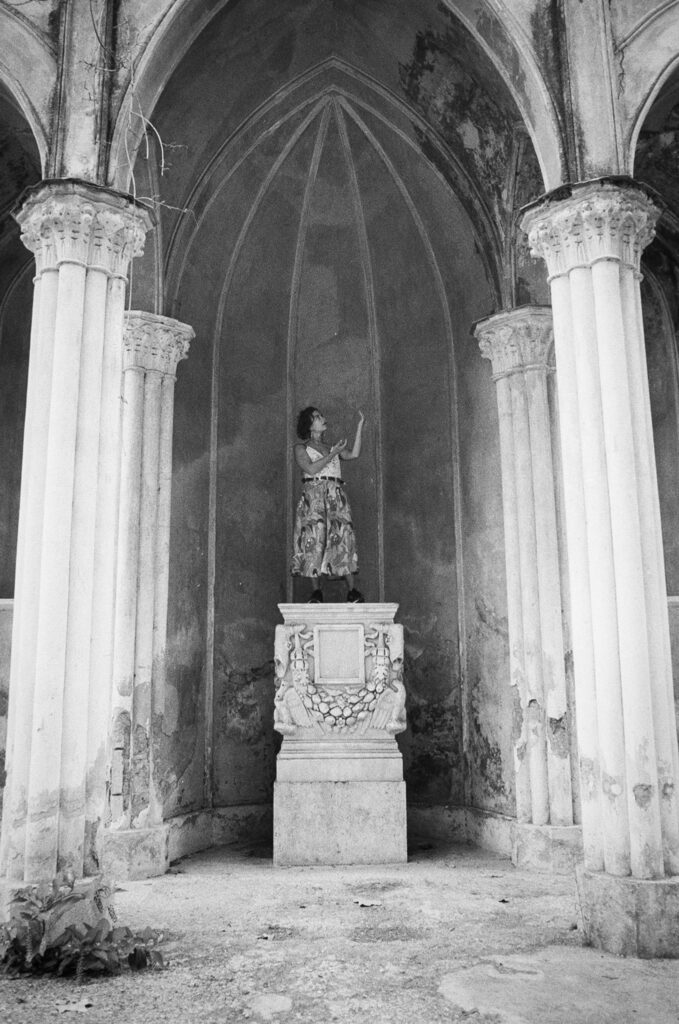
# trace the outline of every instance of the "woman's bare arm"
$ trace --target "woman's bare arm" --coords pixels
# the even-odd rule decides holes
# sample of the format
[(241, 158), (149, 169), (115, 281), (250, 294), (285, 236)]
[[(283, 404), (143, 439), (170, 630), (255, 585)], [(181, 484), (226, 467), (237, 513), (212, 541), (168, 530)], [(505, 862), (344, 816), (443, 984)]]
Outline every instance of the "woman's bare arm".
[(359, 411), (359, 419), (356, 431), (354, 442), (352, 449), (348, 452), (344, 450), (340, 452), (340, 459), (347, 460), (357, 459), (360, 455), (362, 443), (362, 431), (365, 420), (363, 413)]
[(321, 470), (326, 467), (329, 463), (337, 454), (341, 454), (346, 446), (346, 440), (342, 440), (332, 446), (329, 453), (316, 460), (312, 460), (308, 454), (304, 443), (296, 443), (294, 447), (295, 461), (304, 474), (310, 476), (315, 475)]

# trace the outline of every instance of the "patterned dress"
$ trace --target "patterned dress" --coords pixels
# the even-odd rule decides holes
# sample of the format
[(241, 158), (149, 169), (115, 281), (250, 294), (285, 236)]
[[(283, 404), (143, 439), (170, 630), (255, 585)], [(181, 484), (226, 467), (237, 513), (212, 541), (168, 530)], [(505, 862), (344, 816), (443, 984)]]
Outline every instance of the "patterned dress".
[[(303, 477), (303, 491), (296, 508), (291, 569), (292, 576), (317, 577), (322, 575), (335, 576), (344, 576), (358, 572), (357, 553), (350, 506), (343, 487), (339, 456), (336, 455), (318, 474), (310, 478)], [(306, 451), (312, 462), (324, 457), (310, 446), (306, 446)]]

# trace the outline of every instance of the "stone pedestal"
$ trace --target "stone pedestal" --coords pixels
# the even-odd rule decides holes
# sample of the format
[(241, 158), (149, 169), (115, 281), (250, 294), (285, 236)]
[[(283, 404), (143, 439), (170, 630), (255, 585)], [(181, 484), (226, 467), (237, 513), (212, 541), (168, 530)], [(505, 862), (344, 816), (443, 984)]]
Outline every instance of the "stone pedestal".
[(274, 728), (285, 736), (277, 762), (277, 778), (274, 790), (274, 864), (281, 865), (373, 863), (404, 863), (407, 859), (405, 785), (402, 774), (402, 758), (394, 737), (406, 728), (402, 626), (394, 623), (396, 604), (279, 604), (285, 624), (276, 628), (276, 691)]

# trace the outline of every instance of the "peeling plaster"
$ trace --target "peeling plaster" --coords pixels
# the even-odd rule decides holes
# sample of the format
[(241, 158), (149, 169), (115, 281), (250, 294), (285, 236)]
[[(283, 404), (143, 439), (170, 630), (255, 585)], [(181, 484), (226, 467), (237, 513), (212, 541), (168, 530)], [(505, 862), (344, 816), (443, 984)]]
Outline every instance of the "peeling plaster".
[(480, 632), (490, 632), (504, 639), (508, 639), (508, 625), (506, 616), (498, 615), (490, 605), (481, 597), (477, 597), (475, 601), (475, 607), (481, 626)]
[[(489, 205), (493, 209), (499, 225), (506, 221), (506, 171), (510, 156), (513, 125), (519, 116), (499, 77), (464, 28), (457, 22), (441, 31), (427, 28), (417, 32), (410, 63), (401, 67), (401, 84), (407, 96), (468, 169), (470, 176), (480, 183)], [(493, 87), (492, 94), (484, 78), (491, 78)]]
[(643, 809), (647, 809), (649, 806), (653, 797), (654, 787), (649, 784), (638, 784), (633, 787), (634, 798), (637, 805)]
[(568, 725), (568, 716), (566, 712), (564, 715), (558, 718), (548, 718), (549, 727), (548, 736), (550, 747), (554, 754), (559, 757), (565, 758), (569, 758), (570, 754), (570, 745)]
[(602, 775), (602, 780), (601, 784), (603, 793), (613, 802), (622, 795), (624, 789), (621, 777), (612, 776), (604, 772)]
[(598, 762), (592, 759), (586, 758), (581, 758), (579, 762), (581, 788), (584, 790), (586, 798), (591, 800), (598, 791), (600, 780), (600, 771)]
[(130, 812), (132, 825), (139, 827), (148, 811), (150, 796), (149, 786), (150, 778), (149, 747), (149, 738), (146, 729), (138, 723), (134, 728), (130, 772)]

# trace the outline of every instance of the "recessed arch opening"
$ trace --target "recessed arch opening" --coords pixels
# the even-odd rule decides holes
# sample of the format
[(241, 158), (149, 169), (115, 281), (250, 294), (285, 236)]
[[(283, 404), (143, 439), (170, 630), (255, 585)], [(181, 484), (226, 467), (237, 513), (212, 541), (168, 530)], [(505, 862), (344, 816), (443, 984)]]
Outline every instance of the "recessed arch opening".
[[(349, 483), (357, 528), (363, 588), (371, 599), (397, 599), (406, 629), (412, 727), (402, 740), (412, 800), (430, 804), (468, 803), (509, 814), (513, 813), (512, 697), (489, 666), (504, 659), (502, 634), (487, 628), (488, 607), (505, 605), (504, 580), (496, 557), (503, 549), (497, 411), (493, 384), (469, 331), (477, 319), (516, 300), (532, 300), (527, 258), (513, 261), (517, 209), (544, 188), (540, 166), (515, 104), (492, 63), (464, 27), (451, 35), (449, 15), (439, 12), (436, 32), (396, 18), (395, 36), (380, 39), (379, 24), (324, 25), (310, 4), (282, 3), (262, 32), (257, 0), (225, 8), (196, 41), (166, 85), (151, 116), (164, 145), (165, 174), (159, 151), (136, 164), (137, 196), (147, 189), (157, 200), (161, 231), (135, 275), (133, 303), (191, 323), (197, 336), (176, 388), (168, 671), (170, 717), (157, 763), (165, 778), (165, 814), (172, 815), (207, 803), (262, 806), (270, 797), (276, 748), (271, 728), (271, 648), (277, 601), (304, 596), (287, 577), (291, 520), (298, 482), (291, 460), (293, 413), (304, 404), (319, 404), (340, 435), (351, 434), (359, 407), (370, 420), (363, 452)], [(465, 687), (471, 664), (475, 694)], [(430, 4), (411, 7), (431, 16)]]

